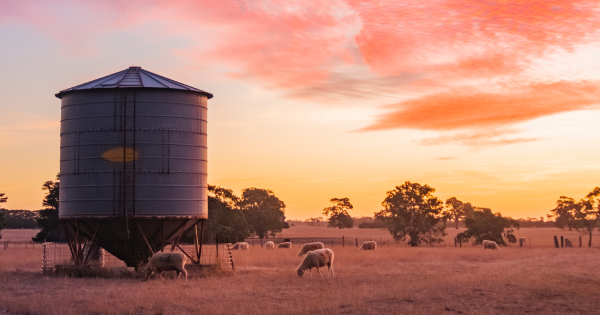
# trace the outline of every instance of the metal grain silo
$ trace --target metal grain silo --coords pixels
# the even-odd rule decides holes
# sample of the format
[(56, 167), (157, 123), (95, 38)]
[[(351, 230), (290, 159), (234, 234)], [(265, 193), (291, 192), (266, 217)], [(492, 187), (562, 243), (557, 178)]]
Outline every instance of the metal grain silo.
[(207, 190), (207, 100), (214, 95), (172, 80), (137, 67), (131, 68), (61, 91), (55, 95), (61, 100), (61, 131), (59, 216), (67, 233), (73, 256), (81, 262), (87, 258), (82, 254), (85, 241), (101, 247), (126, 262), (128, 266), (134, 266), (154, 252), (170, 245), (171, 249), (177, 246), (182, 233), (208, 217)]

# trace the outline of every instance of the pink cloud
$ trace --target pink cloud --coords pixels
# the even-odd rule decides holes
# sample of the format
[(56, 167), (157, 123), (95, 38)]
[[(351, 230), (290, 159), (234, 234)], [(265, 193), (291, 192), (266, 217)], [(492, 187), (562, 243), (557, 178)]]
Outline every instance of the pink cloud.
[[(287, 95), (322, 102), (342, 102), (346, 99), (376, 99), (383, 95), (418, 95), (412, 100), (385, 107), (393, 110), (383, 114), (371, 125), (361, 130), (408, 128), (442, 131), (472, 130), (470, 143), (507, 131), (513, 124), (548, 115), (589, 107), (595, 105), (595, 82), (567, 82), (562, 78), (549, 78), (550, 83), (537, 83), (526, 74), (532, 63), (558, 50), (572, 51), (597, 40), (600, 27), (599, 3), (594, 0), (493, 0), (371, 1), (348, 0), (262, 1), (220, 1), (212, 0), (190, 1), (122, 1), (82, 2), (65, 0), (49, 2), (40, 1), (5, 1), (0, 4), (0, 22), (19, 22), (33, 26), (76, 52), (93, 43), (97, 37), (154, 21), (163, 21), (165, 34), (184, 36), (192, 42), (191, 48), (174, 53), (187, 59), (190, 66), (219, 64), (231, 70), (231, 76), (285, 91)], [(475, 92), (471, 87), (476, 80), (485, 91), (495, 86), (502, 79), (504, 92)], [(534, 82), (526, 86), (518, 86), (516, 82)], [(431, 145), (442, 139), (422, 141)], [(486, 132), (476, 132), (487, 127)]]
[(391, 112), (381, 115), (373, 125), (361, 129), (365, 131), (404, 128), (427, 130), (447, 131), (463, 129), (492, 128), (498, 128), (556, 113), (593, 108), (598, 106), (600, 82), (558, 82), (547, 84), (537, 84), (521, 87), (516, 87), (505, 92), (493, 93), (480, 92), (473, 88), (467, 88), (434, 94), (396, 104), (386, 106)]

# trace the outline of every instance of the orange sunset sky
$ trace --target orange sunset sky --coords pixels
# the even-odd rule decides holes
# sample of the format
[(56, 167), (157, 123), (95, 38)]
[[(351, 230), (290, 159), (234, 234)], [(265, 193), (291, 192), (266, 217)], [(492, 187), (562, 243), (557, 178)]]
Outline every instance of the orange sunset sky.
[(287, 204), (286, 217), (293, 220), (319, 216), (332, 197), (348, 197), (355, 206), (351, 216), (371, 216), (380, 209), (386, 192), (407, 181), (431, 185), (442, 200), (452, 197), (517, 218), (545, 216), (562, 194), (579, 200), (600, 183), (600, 2), (584, 0), (396, 1), (315, 0), (287, 1), (103, 1), (0, 1), (0, 190), (10, 198), (2, 206), (9, 209), (41, 209), (43, 181), (54, 179), (59, 170), (60, 100), (53, 96), (59, 91), (135, 65), (216, 95), (209, 102), (209, 183), (232, 189), (238, 195), (247, 187), (269, 188)]

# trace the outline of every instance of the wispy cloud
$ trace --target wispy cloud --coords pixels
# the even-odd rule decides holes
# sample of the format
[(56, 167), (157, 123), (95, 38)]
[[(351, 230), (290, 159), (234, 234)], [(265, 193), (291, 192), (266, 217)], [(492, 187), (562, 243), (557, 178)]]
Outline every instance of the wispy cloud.
[(403, 128), (451, 132), (437, 138), (423, 140), (422, 144), (439, 144), (451, 142), (457, 142), (468, 145), (489, 145), (510, 144), (536, 140), (532, 138), (504, 139), (498, 137), (517, 132), (508, 126), (545, 116), (565, 112), (599, 107), (600, 101), (600, 84), (596, 82), (557, 82), (547, 84), (538, 84), (516, 87), (495, 93), (480, 92), (475, 89), (463, 89), (429, 95), (412, 100), (386, 106), (391, 112), (380, 115), (374, 124), (361, 129), (361, 131), (368, 131)]
[(96, 3), (67, 0), (50, 1), (5, 1), (0, 4), (0, 22), (13, 22), (31, 25), (61, 43), (73, 54), (95, 49), (91, 38), (160, 20), (163, 27), (161, 35), (183, 36), (191, 42), (184, 52), (172, 52), (186, 59), (191, 68), (216, 64), (228, 69), (231, 77), (260, 84), (278, 90), (287, 96), (321, 103), (336, 102), (340, 104), (361, 100), (374, 107), (382, 104), (382, 97), (406, 100), (381, 108), (382, 114), (361, 131), (407, 128), (439, 131), (442, 136), (423, 140), (422, 144), (458, 143), (466, 145), (501, 145), (536, 140), (532, 138), (502, 138), (512, 125), (547, 115), (593, 107), (598, 82), (580, 82), (576, 74), (567, 78), (544, 72), (545, 82), (539, 82), (530, 72), (536, 62), (558, 51), (570, 53), (596, 41), (600, 28), (599, 4), (596, 0), (464, 1), (436, 0), (431, 1), (357, 0), (169, 1), (157, 0), (144, 2), (108, 0)]

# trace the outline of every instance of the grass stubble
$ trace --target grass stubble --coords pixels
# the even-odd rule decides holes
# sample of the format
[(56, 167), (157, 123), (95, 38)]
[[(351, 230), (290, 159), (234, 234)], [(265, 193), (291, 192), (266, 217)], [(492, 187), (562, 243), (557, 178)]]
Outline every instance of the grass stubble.
[(236, 271), (232, 273), (222, 272), (207, 276), (191, 271), (190, 281), (120, 279), (48, 277), (40, 275), (41, 249), (8, 248), (0, 251), (0, 315), (11, 314), (590, 314), (600, 312), (600, 272), (600, 251), (596, 248), (521, 248), (513, 246), (494, 251), (469, 246), (465, 247), (410, 248), (401, 246), (381, 247), (375, 252), (360, 251), (355, 247), (333, 247), (335, 278), (326, 278), (326, 270), (322, 270), (323, 279), (315, 273), (299, 278), (294, 271), (303, 258), (296, 256), (300, 246), (296, 245), (290, 250), (265, 251), (258, 247), (233, 253)]

